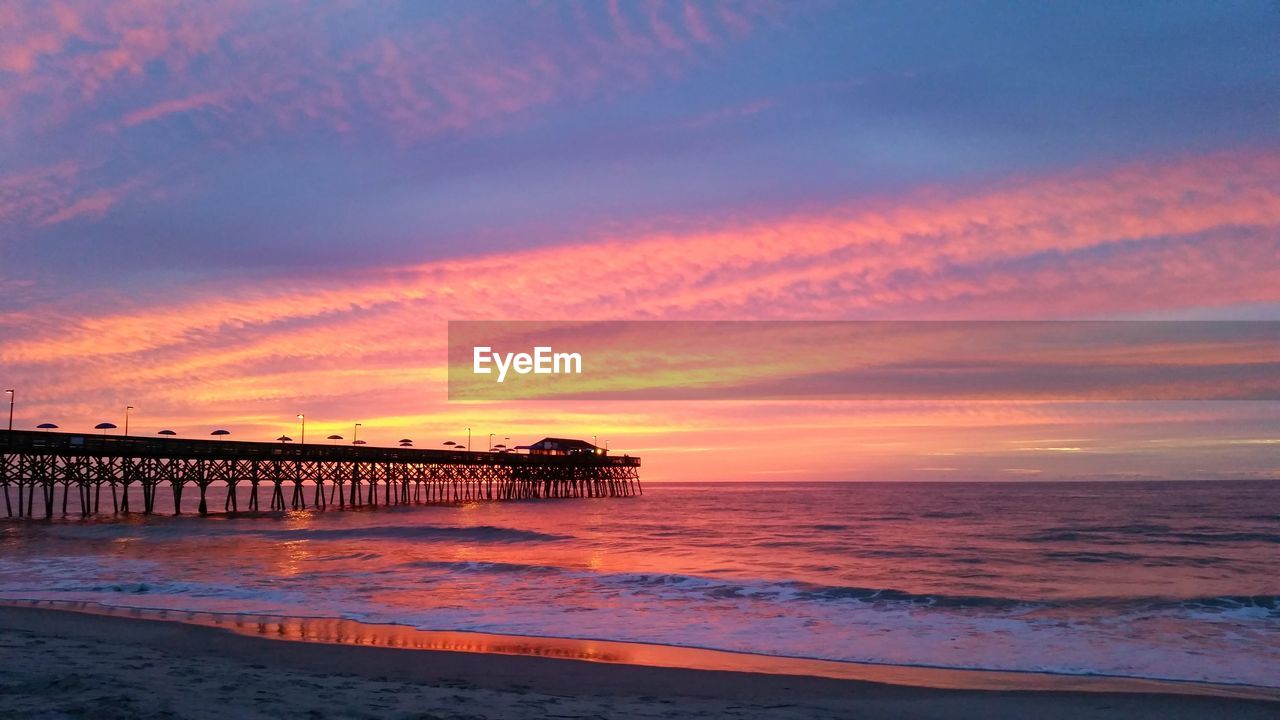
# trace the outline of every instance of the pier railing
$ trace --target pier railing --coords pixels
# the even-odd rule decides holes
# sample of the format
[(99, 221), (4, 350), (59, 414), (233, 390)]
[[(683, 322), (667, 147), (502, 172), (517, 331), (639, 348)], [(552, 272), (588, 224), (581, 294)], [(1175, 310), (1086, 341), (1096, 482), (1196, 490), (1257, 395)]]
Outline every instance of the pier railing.
[[(131, 513), (130, 491), (141, 489), (142, 513), (154, 513), (157, 488), (167, 486), (173, 497), (173, 511), (182, 513), (183, 492), (190, 484), (199, 490), (198, 512), (207, 513), (206, 494), (211, 485), (225, 486), (224, 511), (238, 512), (241, 488), (247, 486), (247, 510), (259, 511), (259, 486), (268, 486), (271, 510), (306, 509), (308, 493), (313, 508), (551, 498), (630, 496), (640, 494), (639, 457), (583, 454), (565, 456), (320, 444), (296, 444), (0, 430), (0, 478), (7, 517), (34, 517), (38, 508), (44, 517), (73, 513), (86, 516), (102, 512)], [(103, 486), (109, 493), (110, 505), (103, 507)], [(16, 506), (10, 493), (16, 489)]]

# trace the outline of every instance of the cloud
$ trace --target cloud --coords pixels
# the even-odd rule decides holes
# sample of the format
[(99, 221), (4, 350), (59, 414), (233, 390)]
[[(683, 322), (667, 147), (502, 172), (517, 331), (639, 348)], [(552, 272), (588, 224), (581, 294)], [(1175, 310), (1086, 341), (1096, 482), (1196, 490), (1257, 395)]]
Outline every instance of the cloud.
[(144, 186), (143, 179), (136, 178), (114, 183), (109, 186), (94, 188), (95, 168), (68, 161), (51, 165), (30, 167), (0, 175), (0, 223), (14, 227), (35, 226), (51, 226), (81, 218), (101, 216)]
[(174, 114), (178, 114), (221, 104), (223, 96), (218, 93), (211, 92), (198, 94), (189, 97), (179, 98), (163, 101), (129, 112), (121, 118), (120, 124), (126, 127), (131, 127), (169, 116)]
[[(121, 297), (67, 297), (0, 317), (0, 363), (26, 392), (24, 406), (44, 419), (87, 421), (122, 399), (177, 424), (242, 423), (246, 433), (305, 407), (316, 416), (375, 418), (400, 436), (482, 421), (530, 433), (553, 426), (560, 431), (630, 432), (670, 446), (705, 445), (710, 427), (768, 444), (752, 427), (826, 427), (844, 437), (902, 437), (898, 450), (860, 446), (856, 457), (841, 449), (814, 473), (846, 473), (844, 462), (889, 473), (905, 447), (964, 455), (967, 442), (991, 447), (999, 429), (1045, 428), (1039, 437), (1080, 437), (1081, 428), (1116, 422), (1119, 428), (1154, 421), (1150, 409), (1064, 421), (1052, 406), (1007, 405), (927, 407), (887, 416), (836, 403), (753, 403), (753, 409), (715, 410), (701, 404), (659, 404), (652, 410), (585, 404), (581, 407), (450, 406), (444, 402), (445, 320), (496, 319), (1038, 318), (1127, 315), (1152, 309), (1278, 301), (1280, 246), (1280, 155), (1242, 151), (1026, 178), (963, 192), (930, 189), (874, 202), (861, 201), (778, 218), (663, 230), (626, 231), (525, 251), (454, 258), (405, 267), (374, 268), (306, 279), (259, 277)], [(738, 467), (709, 452), (708, 477), (788, 467), (780, 456), (776, 467)], [(1221, 424), (1242, 437), (1265, 436), (1265, 421), (1244, 420), (1233, 410)], [(950, 462), (956, 477), (981, 476), (982, 462)], [(23, 212), (74, 215), (75, 200)], [(923, 427), (953, 427), (937, 437), (916, 435)], [(1158, 414), (1171, 424), (1183, 410), (1166, 406)], [(1204, 422), (1207, 405), (1187, 413), (1189, 423)], [(1067, 459), (1105, 453), (1036, 453)], [(990, 428), (971, 437), (967, 428)]]
[(429, 329), (448, 318), (687, 318), (960, 317), (997, 308), (1001, 317), (1074, 317), (1133, 312), (1167, 306), (1170, 296), (1197, 303), (1225, 304), (1274, 300), (1280, 281), (1275, 230), (1280, 224), (1280, 196), (1273, 189), (1280, 174), (1280, 155), (1241, 152), (1119, 168), (1094, 174), (1074, 173), (1005, 184), (969, 196), (930, 191), (872, 205), (860, 204), (785, 218), (686, 231), (613, 236), (520, 252), (461, 258), (301, 282), (255, 284), (231, 296), (224, 286), (195, 287), (184, 301), (147, 303), (143, 297), (136, 308), (71, 317), (55, 336), (20, 333), (0, 351), (0, 359), (17, 362), (136, 353), (214, 341), (270, 345), (290, 336), (324, 339), (326, 331), (341, 332), (360, 348), (381, 347), (377, 318)]
[(39, 224), (44, 226), (53, 225), (84, 217), (95, 217), (103, 215), (121, 199), (126, 192), (121, 188), (114, 188), (96, 191), (77, 199), (65, 207), (41, 219)]
[(0, 69), (14, 76), (0, 93), (0, 110), (18, 114), (9, 120), (38, 132), (118, 106), (137, 108), (123, 114), (119, 125), (129, 127), (217, 105), (222, 112), (220, 134), (249, 137), (308, 126), (344, 132), (369, 123), (402, 141), (498, 121), (559, 100), (613, 94), (679, 73), (708, 52), (737, 40), (777, 14), (767, 3), (748, 2), (707, 12), (682, 3), (534, 3), (494, 8), (472, 5), (391, 12), (373, 6), (315, 5), (300, 2), (262, 3), (128, 0), (120, 3), (18, 3), (0, 36)]

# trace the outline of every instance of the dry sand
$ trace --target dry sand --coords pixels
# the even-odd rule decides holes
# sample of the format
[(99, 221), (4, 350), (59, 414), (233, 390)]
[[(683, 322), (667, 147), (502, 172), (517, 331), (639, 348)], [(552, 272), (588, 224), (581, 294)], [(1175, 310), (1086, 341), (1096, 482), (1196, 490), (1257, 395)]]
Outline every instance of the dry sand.
[(234, 633), (219, 628), (160, 620), (124, 618), (32, 607), (0, 607), (0, 717), (9, 718), (503, 718), (982, 718), (1037, 718), (1280, 718), (1280, 701), (1165, 693), (944, 689), (843, 679), (645, 666), (539, 657), (285, 641)]

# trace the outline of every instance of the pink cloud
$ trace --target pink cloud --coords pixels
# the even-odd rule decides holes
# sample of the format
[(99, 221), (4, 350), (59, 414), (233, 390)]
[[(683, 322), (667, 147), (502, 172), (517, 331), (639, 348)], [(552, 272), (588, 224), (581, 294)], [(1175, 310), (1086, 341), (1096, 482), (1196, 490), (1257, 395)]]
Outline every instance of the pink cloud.
[(119, 201), (122, 194), (119, 190), (112, 189), (98, 191), (80, 198), (76, 200), (69, 205), (42, 219), (39, 224), (46, 226), (57, 224), (85, 216), (94, 217), (104, 214)]
[(103, 188), (92, 189), (86, 175), (90, 169), (69, 161), (51, 165), (26, 168), (0, 176), (0, 223), (16, 226), (51, 226), (77, 218), (101, 216), (142, 186), (140, 180), (134, 179)]
[(39, 221), (58, 212), (72, 202), (71, 189), (82, 170), (76, 163), (66, 161), (50, 165), (25, 168), (0, 175), (0, 221), (9, 224), (22, 224)]
[[(121, 122), (128, 126), (237, 99), (228, 115), (254, 135), (304, 124), (345, 131), (358, 122), (376, 122), (395, 137), (406, 139), (498, 121), (567, 97), (611, 93), (663, 77), (696, 61), (698, 53), (722, 46), (766, 16), (751, 2), (733, 12), (735, 33), (711, 31), (698, 13), (680, 5), (610, 6), (605, 25), (550, 3), (508, 7), (499, 13), (472, 6), (446, 21), (425, 20), (363, 40), (334, 34), (334, 16), (353, 11), (339, 6), (324, 8), (289, 2), (264, 6), (248, 3), (157, 2), (133, 0), (120, 3), (19, 4), (8, 27), (0, 32), (0, 70), (14, 73), (17, 81), (0, 91), (0, 113), (21, 104), (34, 110), (12, 120), (33, 128), (53, 126), (102, 106), (135, 105)], [(523, 30), (515, 35), (493, 32), (493, 27), (518, 21)], [(162, 66), (163, 75), (144, 77), (143, 69)], [(275, 14), (272, 24), (258, 21), (262, 12)]]
[[(1280, 155), (1227, 154), (1127, 167), (1096, 174), (1073, 173), (1013, 184), (970, 196), (946, 196), (935, 192), (775, 220), (676, 233), (620, 234), (600, 240), (497, 255), (455, 259), (312, 282), (255, 285), (228, 296), (225, 287), (193, 288), (190, 298), (67, 318), (56, 335), (13, 331), (0, 356), (9, 362), (38, 362), (197, 347), (203, 364), (234, 350), (235, 364), (315, 349), (317, 358), (330, 353), (332, 336), (367, 354), (387, 349), (392, 357), (440, 351), (437, 323), (450, 318), (575, 318), (1074, 317), (1168, 309), (1172, 297), (1190, 306), (1275, 301), (1280, 275), (1274, 232), (1280, 225), (1280, 197), (1271, 189), (1280, 175)], [(424, 329), (411, 343), (398, 331), (384, 330), (407, 325)], [(1054, 262), (1031, 262), (1045, 251), (1059, 254)], [(1104, 257), (1090, 256), (1095, 248), (1109, 248)]]
[(218, 93), (210, 92), (158, 102), (130, 112), (120, 119), (121, 125), (130, 127), (153, 121), (165, 117), (221, 104), (224, 98)]
[[(619, 230), (608, 237), (519, 252), (477, 256), (321, 278), (196, 286), (177, 296), (140, 294), (127, 300), (70, 298), (0, 318), (0, 362), (30, 390), (24, 406), (44, 420), (93, 419), (99, 409), (127, 402), (171, 421), (198, 427), (213, 422), (263, 429), (302, 406), (344, 422), (353, 415), (406, 436), (484, 422), (518, 431), (604, 432), (667, 449), (707, 445), (709, 427), (734, 428), (735, 438), (755, 438), (751, 427), (812, 426), (867, 444), (857, 453), (839, 451), (832, 460), (890, 471), (892, 452), (871, 449), (875, 437), (943, 453), (1029, 427), (1059, 428), (1051, 410), (1032, 406), (905, 411), (891, 418), (836, 404), (764, 405), (759, 409), (711, 410), (695, 404), (621, 410), (615, 405), (543, 408), (457, 407), (444, 404), (445, 321), (449, 319), (764, 318), (1047, 318), (1126, 315), (1150, 310), (1279, 301), (1280, 154), (1236, 152), (1025, 179), (963, 194), (931, 190), (775, 219), (657, 232)], [(976, 467), (982, 463), (911, 457), (911, 467)], [(735, 473), (719, 452), (708, 452), (707, 473)], [(1003, 467), (1035, 467), (1045, 453), (1010, 459)], [(764, 459), (759, 470), (795, 470), (780, 458)], [(1150, 420), (1151, 412), (1134, 410), (1119, 425)], [(992, 427), (980, 438), (967, 428)]]

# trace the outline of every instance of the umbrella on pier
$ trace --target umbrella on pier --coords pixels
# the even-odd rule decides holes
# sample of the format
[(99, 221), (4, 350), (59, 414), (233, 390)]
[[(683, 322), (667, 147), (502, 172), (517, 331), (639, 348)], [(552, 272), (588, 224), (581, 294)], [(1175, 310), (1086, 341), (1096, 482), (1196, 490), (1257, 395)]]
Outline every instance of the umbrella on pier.
[(499, 443), (499, 444), (494, 445), (493, 448), (496, 449), (501, 450), (506, 448), (507, 446), (504, 444)]
[(458, 444), (451, 440), (449, 441), (445, 441), (443, 444), (446, 446), (454, 446)]
[(292, 441), (292, 438), (287, 436), (283, 435), (276, 439), (283, 443), (287, 443)]
[(37, 424), (37, 429), (42, 429), (46, 431), (46, 432), (51, 429), (58, 429), (59, 427), (58, 425), (51, 423), (43, 423), (38, 425)]
[(165, 429), (158, 431), (157, 435), (172, 436), (176, 436), (177, 433), (174, 430)]
[(353, 440), (353, 445), (365, 445), (367, 441), (361, 440), (355, 440), (354, 442)]
[(211, 436), (215, 436), (220, 438), (223, 436), (231, 435), (230, 431), (223, 429), (218, 429), (211, 432)]
[(115, 429), (118, 427), (114, 424), (109, 422), (103, 422), (96, 425), (94, 429), (99, 429), (103, 431), (103, 435), (106, 435), (106, 430), (111, 429)]
[(402, 447), (412, 447), (412, 441), (410, 440), (403, 440), (398, 443)]
[(340, 435), (334, 434), (330, 435), (325, 439), (327, 439), (334, 441), (341, 440), (344, 438)]

